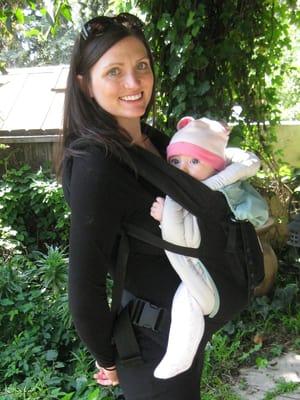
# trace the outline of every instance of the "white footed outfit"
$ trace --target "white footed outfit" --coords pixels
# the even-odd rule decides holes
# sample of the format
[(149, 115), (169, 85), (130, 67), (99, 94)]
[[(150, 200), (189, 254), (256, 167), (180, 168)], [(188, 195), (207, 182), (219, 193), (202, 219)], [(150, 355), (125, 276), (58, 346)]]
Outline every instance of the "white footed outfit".
[[(204, 320), (205, 315), (212, 317), (216, 314), (219, 308), (219, 298), (217, 289), (205, 266), (199, 259), (185, 256), (168, 251), (166, 252), (170, 262), (182, 281), (173, 297), (170, 331), (166, 353), (154, 372), (155, 377), (165, 379), (178, 375), (190, 368), (204, 332), (205, 325)], [(161, 224), (162, 237), (165, 240), (181, 246), (196, 248), (200, 246), (201, 237), (196, 217), (188, 212), (168, 196), (166, 196)], [(207, 186), (214, 190), (219, 190), (239, 180), (255, 175), (260, 166), (260, 161), (254, 154), (246, 152), (240, 149), (226, 148), (227, 161), (231, 163), (224, 170), (204, 181)]]

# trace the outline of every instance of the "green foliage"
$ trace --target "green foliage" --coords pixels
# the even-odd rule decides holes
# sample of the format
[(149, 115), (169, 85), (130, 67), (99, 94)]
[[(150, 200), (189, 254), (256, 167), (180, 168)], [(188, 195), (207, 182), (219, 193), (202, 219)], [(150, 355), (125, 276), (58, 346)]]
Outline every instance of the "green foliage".
[(71, 47), (75, 34), (71, 24), (72, 18), (71, 8), (68, 0), (56, 0), (51, 2), (42, 0), (37, 1), (27, 0), (19, 0), (11, 2), (0, 2), (4, 3), (0, 10), (0, 49), (4, 50), (1, 55), (2, 73), (7, 65), (12, 66), (24, 66), (49, 63), (63, 62), (67, 63), (70, 55)]
[(69, 228), (69, 211), (64, 201), (61, 187), (50, 174), (42, 170), (33, 173), (27, 165), (17, 170), (8, 170), (0, 182), (0, 204), (1, 208), (0, 235), (1, 242), (0, 267), (0, 398), (11, 399), (69, 399), (78, 400), (84, 398), (92, 400), (103, 399), (112, 400), (117, 397), (118, 390), (99, 388), (92, 377), (95, 370), (92, 358), (82, 347), (72, 325), (67, 298), (67, 273), (68, 259), (65, 251)]
[(292, 43), (291, 49), (288, 49), (284, 55), (284, 61), (287, 67), (286, 73), (284, 77), (284, 83), (279, 93), (280, 102), (279, 103), (279, 107), (281, 111), (281, 116), (282, 120), (300, 120), (300, 104), (299, 100), (300, 86), (300, 32), (298, 26), (291, 25), (290, 30), (290, 35)]
[(59, 293), (66, 285), (66, 270), (67, 258), (65, 254), (60, 253), (58, 248), (56, 247), (47, 246), (47, 254), (37, 251), (33, 252), (33, 254), (36, 259), (36, 264), (38, 268), (37, 275), (41, 278), (42, 287), (46, 289), (50, 288), (55, 293)]
[(0, 230), (1, 235), (0, 239), (6, 250), (23, 247), (32, 248), (38, 248), (46, 243), (51, 244), (59, 243), (65, 247), (67, 244), (69, 225), (69, 211), (63, 198), (62, 188), (51, 175), (41, 169), (37, 172), (32, 172), (29, 167), (25, 165), (18, 170), (12, 169), (6, 172), (0, 181), (0, 207), (1, 211)]
[[(137, 1), (141, 9), (145, 14), (148, 25), (148, 36), (156, 58), (158, 82), (157, 86), (158, 104), (156, 115), (158, 127), (172, 135), (177, 121), (184, 115), (209, 116), (237, 123), (231, 134), (231, 140), (234, 145), (247, 147), (259, 154), (265, 165), (273, 174), (273, 179), (277, 179), (276, 171), (278, 167), (271, 147), (276, 139), (273, 128), (279, 121), (280, 113), (279, 106), (279, 95), (287, 65), (284, 55), (291, 45), (291, 41), (289, 28), (291, 24), (299, 24), (296, 11), (296, 1), (285, 2), (279, 1), (244, 1), (228, 0), (220, 2), (208, 0), (197, 2), (192, 0), (163, 2), (157, 1)], [(236, 104), (243, 108), (242, 116), (237, 118), (232, 115), (232, 109)]]
[(49, 247), (47, 253), (36, 252), (30, 257), (20, 255), (11, 257), (6, 259), (0, 258), (0, 329), (1, 333), (0, 344), (1, 351), (0, 364), (0, 398), (11, 399), (68, 399), (103, 399), (112, 400), (114, 396), (113, 391), (102, 390), (92, 379), (93, 369), (93, 361), (86, 351), (82, 348), (71, 323), (67, 305), (66, 286), (67, 262), (64, 252), (58, 248)]
[(268, 400), (277, 399), (279, 395), (291, 393), (293, 392), (300, 387), (300, 384), (295, 382), (287, 382), (283, 379), (282, 379), (277, 382), (276, 387), (275, 389), (270, 392), (267, 392), (263, 400)]
[[(251, 179), (252, 183), (264, 197), (267, 201), (270, 215), (274, 218), (276, 225), (277, 235), (270, 235), (271, 242), (273, 247), (278, 254), (286, 250), (286, 225), (291, 221), (292, 217), (300, 212), (300, 172), (299, 168), (294, 168), (282, 163), (280, 167), (274, 163), (272, 171), (264, 169), (259, 172), (255, 177)], [(291, 254), (291, 258), (295, 260), (294, 254)], [(293, 253), (293, 249), (287, 251)]]
[(0, 25), (0, 29), (2, 40), (11, 38), (15, 30), (16, 30), (28, 21), (28, 16), (33, 14), (37, 17), (44, 16), (48, 19), (51, 25), (52, 33), (54, 33), (58, 26), (62, 24), (63, 21), (71, 21), (72, 17), (71, 7), (68, 0), (55, 0), (51, 2), (40, 0), (35, 1), (29, 0), (16, 0), (14, 1), (1, 1)]

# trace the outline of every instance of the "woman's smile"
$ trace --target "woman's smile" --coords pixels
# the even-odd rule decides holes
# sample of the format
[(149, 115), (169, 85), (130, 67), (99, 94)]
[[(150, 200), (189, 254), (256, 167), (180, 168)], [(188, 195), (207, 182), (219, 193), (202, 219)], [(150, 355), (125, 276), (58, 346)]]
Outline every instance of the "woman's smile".
[(143, 93), (138, 93), (140, 94), (133, 95), (129, 95), (121, 97), (119, 98), (123, 101), (127, 101), (131, 102), (136, 101), (141, 99), (143, 95)]

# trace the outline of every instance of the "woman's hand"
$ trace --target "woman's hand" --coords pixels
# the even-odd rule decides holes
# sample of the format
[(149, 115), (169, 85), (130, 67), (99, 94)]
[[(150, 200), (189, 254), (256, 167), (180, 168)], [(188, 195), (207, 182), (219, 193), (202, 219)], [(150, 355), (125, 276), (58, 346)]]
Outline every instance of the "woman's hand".
[(96, 362), (96, 366), (98, 369), (97, 373), (93, 376), (97, 383), (104, 386), (115, 386), (119, 384), (119, 381), (117, 371), (114, 366), (108, 369), (102, 368), (104, 367), (99, 367), (97, 363)]

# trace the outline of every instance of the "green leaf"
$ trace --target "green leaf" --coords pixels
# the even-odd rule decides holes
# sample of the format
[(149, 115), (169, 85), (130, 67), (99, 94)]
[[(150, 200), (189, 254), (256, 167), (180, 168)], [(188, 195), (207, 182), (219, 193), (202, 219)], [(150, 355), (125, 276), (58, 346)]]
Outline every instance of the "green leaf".
[(45, 357), (47, 361), (53, 361), (57, 359), (58, 353), (56, 350), (48, 350), (46, 353)]
[(200, 27), (199, 25), (195, 25), (192, 29), (191, 33), (193, 37), (196, 37), (199, 32), (200, 28)]
[(196, 91), (198, 96), (201, 96), (207, 92), (210, 88), (210, 83), (207, 81), (202, 82), (199, 86), (198, 84), (197, 89)]
[(40, 10), (41, 14), (44, 16), (46, 16), (48, 12), (46, 8), (44, 7), (43, 6)]
[(59, 12), (67, 21), (72, 21), (72, 16), (71, 7), (65, 4), (61, 5)]
[(76, 390), (78, 391), (82, 390), (82, 388), (86, 386), (88, 382), (88, 381), (86, 376), (81, 376), (76, 379)]
[(36, 5), (35, 1), (29, 0), (28, 3), (31, 9), (34, 10), (36, 9)]
[(69, 393), (65, 395), (63, 395), (65, 396), (60, 399), (62, 400), (71, 400), (73, 396), (75, 393), (76, 392), (72, 392), (70, 393)]
[(4, 306), (13, 305), (14, 303), (12, 300), (8, 299), (2, 299), (1, 301), (0, 299), (0, 304)]
[(265, 358), (261, 357), (257, 357), (255, 361), (257, 367), (260, 368), (266, 368), (268, 365), (268, 360)]
[(186, 24), (187, 29), (188, 28), (192, 25), (193, 25), (194, 22), (195, 12), (191, 11), (190, 10)]
[(42, 33), (38, 30), (39, 29), (33, 28), (27, 31), (25, 31), (25, 37), (31, 37), (38, 36)]
[(24, 15), (23, 10), (22, 10), (19, 8), (17, 8), (15, 12), (15, 15), (17, 19), (18, 23), (23, 24), (24, 24)]
[(89, 394), (87, 400), (97, 400), (100, 393), (100, 389), (98, 388), (97, 387), (94, 391)]

